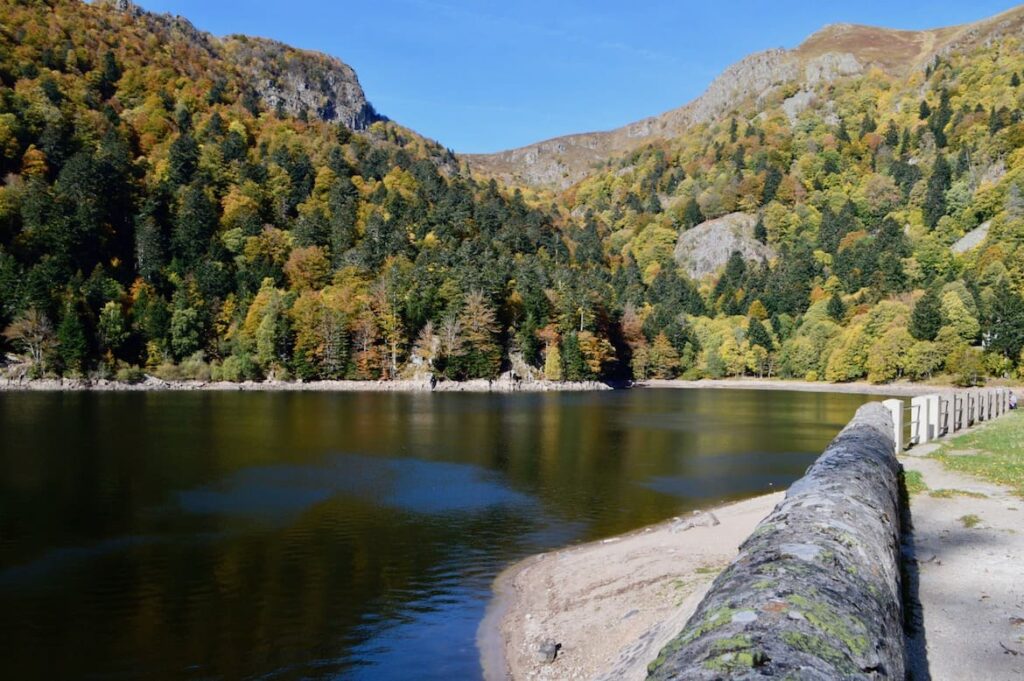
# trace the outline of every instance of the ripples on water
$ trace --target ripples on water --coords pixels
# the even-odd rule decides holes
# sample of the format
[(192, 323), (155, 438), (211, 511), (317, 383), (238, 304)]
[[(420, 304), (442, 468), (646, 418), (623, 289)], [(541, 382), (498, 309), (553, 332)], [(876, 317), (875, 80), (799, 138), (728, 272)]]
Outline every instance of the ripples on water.
[(850, 395), (654, 390), (560, 395), (110, 394), (0, 394), (0, 649), (9, 678), (474, 679), (480, 675), (475, 639), (495, 574), (518, 558), (546, 549), (626, 531), (699, 506), (782, 488), (798, 477), (865, 398)]

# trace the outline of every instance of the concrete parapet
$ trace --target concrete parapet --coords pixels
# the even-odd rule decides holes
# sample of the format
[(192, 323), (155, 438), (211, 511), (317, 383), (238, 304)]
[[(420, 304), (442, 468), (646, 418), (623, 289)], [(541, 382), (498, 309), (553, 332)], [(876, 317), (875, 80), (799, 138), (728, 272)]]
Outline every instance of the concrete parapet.
[(900, 468), (895, 455), (893, 412), (880, 403), (866, 404), (803, 477), (792, 486), (786, 497), (745, 542), (733, 563), (720, 575), (682, 632), (664, 648), (649, 670), (651, 680), (684, 679), (691, 680), (777, 678), (816, 679), (903, 679), (905, 671), (899, 560), (900, 512)]

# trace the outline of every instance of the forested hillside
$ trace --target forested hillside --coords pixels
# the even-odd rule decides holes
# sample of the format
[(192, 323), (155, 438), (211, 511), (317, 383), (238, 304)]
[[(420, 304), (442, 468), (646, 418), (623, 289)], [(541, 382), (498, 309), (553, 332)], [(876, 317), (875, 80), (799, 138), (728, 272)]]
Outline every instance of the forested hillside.
[[(513, 347), (537, 364), (542, 328), (559, 318), (571, 329), (583, 319), (588, 328), (607, 330), (615, 323), (602, 293), (605, 270), (596, 240), (572, 256), (572, 244), (546, 214), (526, 206), (520, 196), (457, 175), (451, 153), (391, 123), (378, 122), (357, 133), (310, 110), (293, 115), (280, 101), (274, 107), (249, 86), (275, 71), (295, 75), (294, 60), (323, 64), (300, 53), (237, 59), (246, 39), (215, 43), (180, 20), (66, 0), (55, 2), (4, 2), (0, 49), (0, 289), (3, 293), (0, 321), (10, 348), (28, 355), (33, 373), (138, 375), (143, 368), (168, 376), (240, 378), (393, 378), (412, 363), (458, 378), (496, 376)], [(606, 353), (590, 374), (613, 370), (607, 343), (584, 331), (578, 340)], [(578, 352), (570, 375), (580, 378), (584, 363)], [(301, 78), (321, 78), (321, 71), (299, 70)]]
[[(963, 384), (1011, 374), (1020, 366), (1024, 331), (1024, 193), (1024, 125), (1021, 111), (1024, 58), (1019, 37), (1010, 36), (963, 52), (951, 52), (903, 78), (874, 69), (861, 76), (820, 83), (812, 90), (783, 89), (756, 114), (742, 109), (715, 123), (696, 126), (673, 142), (640, 150), (573, 188), (566, 197), (574, 212), (595, 223), (615, 269), (630, 272), (617, 278), (644, 282), (643, 297), (628, 298), (622, 318), (636, 376), (725, 376), (769, 373), (827, 381), (925, 379), (946, 371)], [(681, 274), (674, 259), (677, 235), (709, 218), (743, 211), (757, 222), (749, 236), (772, 248), (777, 258), (747, 261), (735, 253), (721, 273), (694, 284)]]
[[(351, 69), (333, 60), (247, 37), (214, 39), (178, 19), (69, 0), (7, 2), (0, 4), (0, 318), (5, 350), (22, 358), (14, 369), (41, 375), (195, 378), (391, 379), (433, 373), (455, 379), (496, 376), (507, 369), (561, 379), (779, 375), (830, 381), (924, 379), (946, 372), (965, 384), (1019, 372), (1024, 341), (1024, 123), (1021, 112), (1024, 53), (1014, 34), (942, 55), (926, 68), (895, 76), (879, 69), (790, 89), (612, 161), (561, 195), (537, 196), (471, 178), (450, 151), (378, 116), (363, 98)], [(708, 274), (687, 267), (702, 240), (679, 236), (709, 220), (732, 214), (739, 242), (755, 240)]]

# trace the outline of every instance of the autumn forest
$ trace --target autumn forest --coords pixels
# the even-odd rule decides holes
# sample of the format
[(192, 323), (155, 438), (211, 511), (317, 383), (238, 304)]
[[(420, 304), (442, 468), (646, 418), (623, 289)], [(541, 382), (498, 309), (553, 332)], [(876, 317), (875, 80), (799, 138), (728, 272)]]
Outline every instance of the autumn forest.
[[(783, 90), (764, 103), (741, 103), (726, 116), (601, 164), (567, 190), (510, 186), (481, 176), (452, 152), (385, 118), (344, 122), (321, 111), (270, 104), (245, 64), (286, 74), (299, 62), (311, 79), (326, 77), (331, 60), (238, 37), (215, 42), (179, 20), (69, 0), (5, 2), (0, 48), (0, 345), (28, 376), (95, 376), (138, 382), (144, 375), (197, 380), (493, 378), (505, 372), (557, 381), (776, 376), (829, 382), (949, 379), (965, 386), (1024, 372), (1024, 87), (1024, 53), (1013, 36), (939, 57), (904, 76), (878, 70), (817, 85), (816, 100), (799, 113), (782, 105), (797, 92)], [(734, 212), (753, 216), (751, 238), (770, 255), (754, 259), (736, 252), (714, 272), (693, 278), (680, 263), (677, 242), (688, 230)]]

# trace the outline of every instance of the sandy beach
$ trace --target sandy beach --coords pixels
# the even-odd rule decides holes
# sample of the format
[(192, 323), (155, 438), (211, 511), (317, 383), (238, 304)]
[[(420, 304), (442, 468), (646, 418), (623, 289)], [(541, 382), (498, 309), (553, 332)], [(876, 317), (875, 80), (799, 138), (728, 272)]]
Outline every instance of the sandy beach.
[[(655, 658), (662, 647), (681, 630), (715, 577), (734, 557), (740, 545), (783, 497), (783, 492), (717, 507), (701, 514), (681, 516), (625, 535), (530, 557), (508, 569), (495, 580), (495, 596), (477, 636), (487, 681), (506, 679), (563, 681), (579, 679), (624, 680), (645, 679), (647, 666)], [(560, 645), (554, 662), (545, 662), (537, 651), (547, 640)]]
[(955, 389), (950, 385), (902, 382), (883, 384), (873, 384), (865, 382), (838, 383), (814, 382), (795, 380), (777, 379), (735, 378), (733, 379), (706, 379), (695, 381), (653, 379), (637, 383), (635, 387), (677, 389), (728, 389), (839, 393), (887, 396), (913, 396), (931, 394), (941, 391)]

